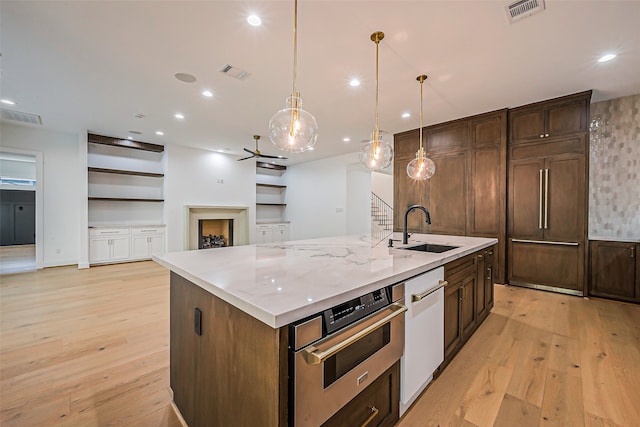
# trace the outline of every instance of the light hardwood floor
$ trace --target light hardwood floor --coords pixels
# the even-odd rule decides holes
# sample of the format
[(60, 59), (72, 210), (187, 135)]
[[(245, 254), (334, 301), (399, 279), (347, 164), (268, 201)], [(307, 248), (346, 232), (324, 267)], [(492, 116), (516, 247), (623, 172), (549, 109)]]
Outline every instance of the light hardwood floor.
[[(153, 262), (139, 262), (77, 270), (74, 266), (0, 276), (0, 423), (3, 427), (52, 426), (105, 426), (176, 427), (180, 425), (171, 408), (168, 378), (168, 271)], [(514, 287), (496, 286), (496, 304), (489, 317), (447, 368), (399, 422), (403, 426), (640, 426), (640, 306), (601, 300), (591, 300)]]

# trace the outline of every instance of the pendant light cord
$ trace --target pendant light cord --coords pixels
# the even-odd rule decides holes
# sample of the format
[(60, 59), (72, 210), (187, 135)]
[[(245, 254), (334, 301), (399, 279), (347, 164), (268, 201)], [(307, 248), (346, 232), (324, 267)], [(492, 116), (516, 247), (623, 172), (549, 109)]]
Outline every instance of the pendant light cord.
[(420, 133), (419, 131), (420, 137), (420, 150), (422, 154), (423, 146), (423, 82), (424, 80), (421, 75), (419, 78), (420, 82)]
[(293, 56), (293, 89), (292, 96), (296, 96), (296, 89), (297, 67), (297, 11), (298, 9), (297, 0), (294, 0), (294, 40), (293, 51), (294, 49)]
[(378, 88), (379, 82), (378, 84), (379, 66), (378, 56), (379, 44), (380, 40), (376, 37), (376, 78), (376, 98), (375, 121), (375, 132), (376, 130), (375, 141), (377, 142), (379, 138), (378, 112), (379, 107), (378, 106), (379, 101)]

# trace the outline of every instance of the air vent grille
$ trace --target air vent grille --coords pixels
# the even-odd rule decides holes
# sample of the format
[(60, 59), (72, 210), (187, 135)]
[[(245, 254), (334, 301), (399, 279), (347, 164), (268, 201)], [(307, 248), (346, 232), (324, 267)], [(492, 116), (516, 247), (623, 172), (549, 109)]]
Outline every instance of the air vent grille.
[(250, 75), (249, 74), (249, 73), (229, 64), (224, 65), (219, 71), (231, 77), (235, 78), (239, 80), (243, 80)]
[(35, 125), (42, 125), (42, 121), (40, 116), (35, 114), (20, 112), (6, 109), (2, 108), (0, 117), (4, 120), (8, 120), (20, 122)]
[(507, 14), (509, 21), (513, 23), (514, 22), (532, 15), (533, 14), (543, 11), (545, 8), (544, 0), (520, 0), (509, 4), (505, 6), (505, 10)]

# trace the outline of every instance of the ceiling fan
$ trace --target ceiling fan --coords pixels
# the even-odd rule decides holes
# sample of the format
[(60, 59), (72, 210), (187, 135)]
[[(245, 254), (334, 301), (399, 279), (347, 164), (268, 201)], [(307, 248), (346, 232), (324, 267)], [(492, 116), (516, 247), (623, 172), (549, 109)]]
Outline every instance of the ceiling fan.
[(255, 144), (256, 146), (255, 151), (250, 150), (246, 148), (242, 149), (247, 152), (252, 154), (253, 155), (243, 158), (237, 160), (240, 161), (252, 158), (262, 158), (281, 159), (285, 160), (288, 158), (281, 156), (277, 156), (262, 154), (258, 148), (258, 142), (262, 136), (258, 135), (254, 135), (253, 137), (255, 140)]

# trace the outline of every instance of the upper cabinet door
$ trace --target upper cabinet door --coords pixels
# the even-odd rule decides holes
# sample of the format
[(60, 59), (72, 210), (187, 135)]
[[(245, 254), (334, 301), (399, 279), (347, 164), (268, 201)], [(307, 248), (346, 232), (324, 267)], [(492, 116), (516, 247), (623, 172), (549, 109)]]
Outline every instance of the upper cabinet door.
[(516, 108), (509, 110), (509, 144), (538, 141), (550, 138), (586, 132), (588, 131), (588, 122), (589, 104), (591, 96), (591, 91), (580, 93)]
[(426, 129), (426, 151), (429, 153), (439, 151), (457, 150), (466, 148), (468, 144), (469, 127), (468, 120), (458, 120), (453, 122), (448, 122), (444, 124), (431, 126)]
[(543, 226), (544, 180), (544, 159), (527, 159), (510, 162), (509, 181), (508, 220), (508, 228), (510, 237), (514, 238), (534, 240), (540, 240), (544, 239)]
[(533, 108), (512, 110), (509, 111), (509, 140), (511, 143), (528, 141), (537, 141), (544, 137), (545, 130), (544, 123), (544, 110), (537, 108)]

